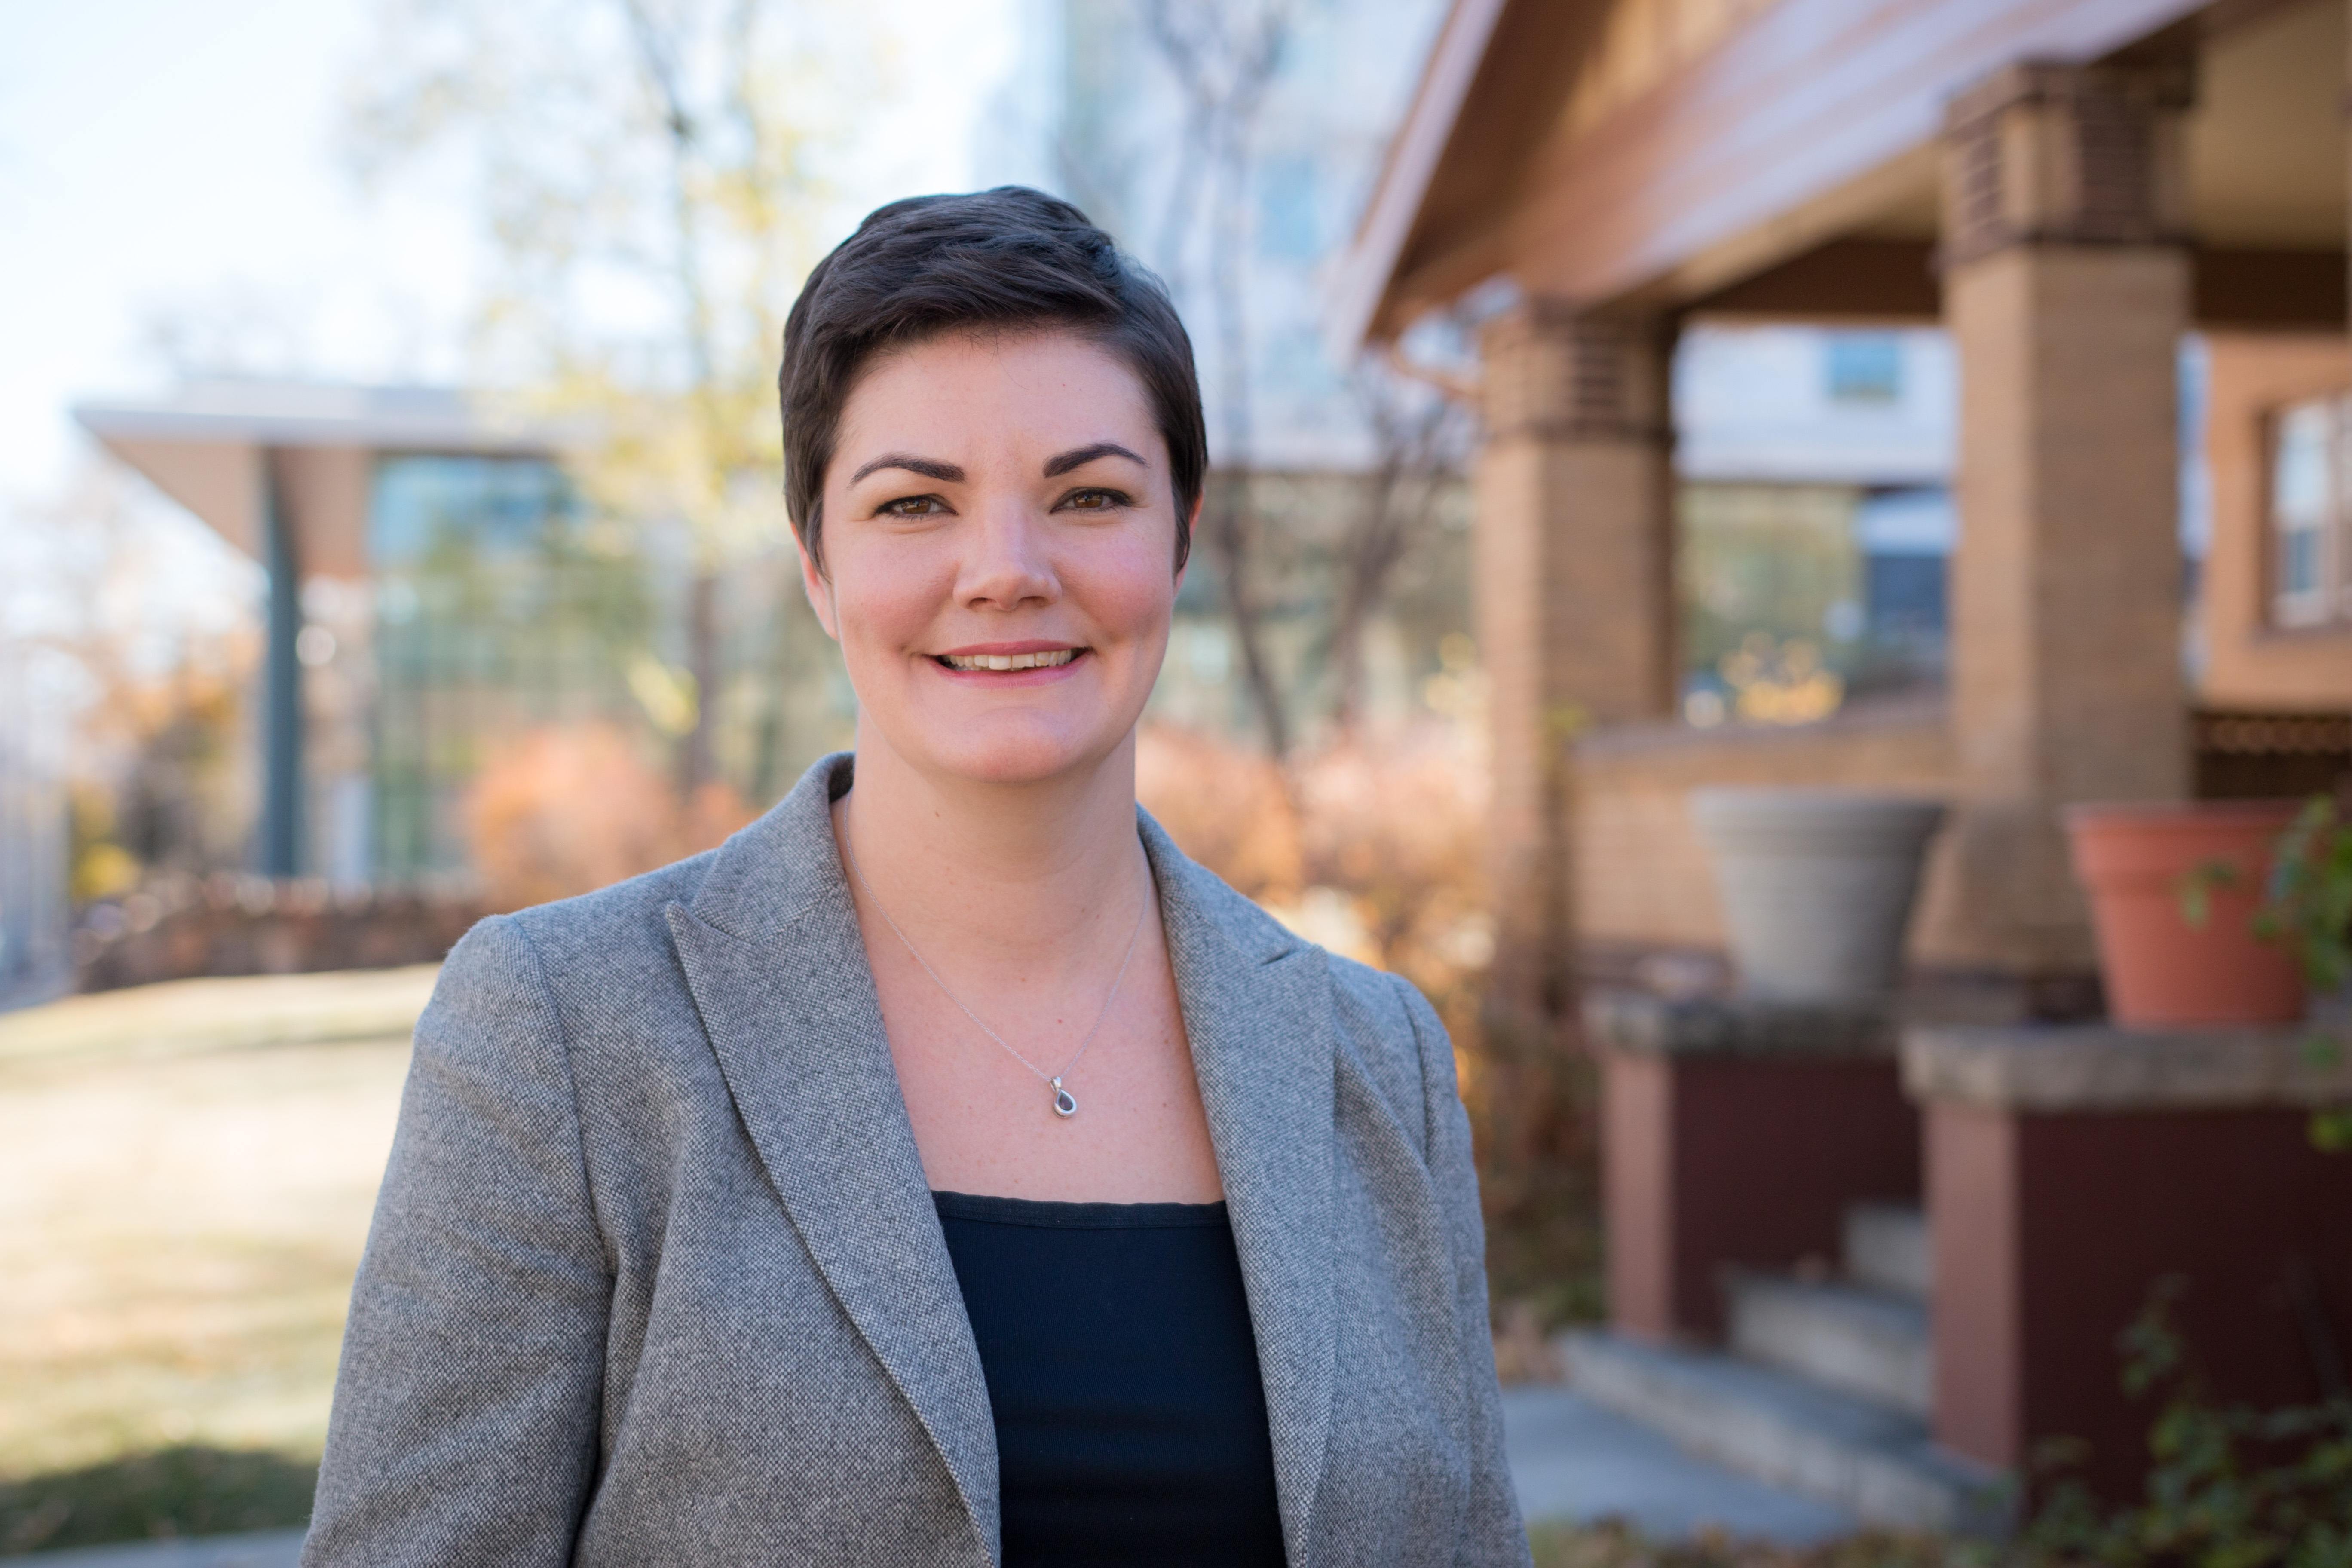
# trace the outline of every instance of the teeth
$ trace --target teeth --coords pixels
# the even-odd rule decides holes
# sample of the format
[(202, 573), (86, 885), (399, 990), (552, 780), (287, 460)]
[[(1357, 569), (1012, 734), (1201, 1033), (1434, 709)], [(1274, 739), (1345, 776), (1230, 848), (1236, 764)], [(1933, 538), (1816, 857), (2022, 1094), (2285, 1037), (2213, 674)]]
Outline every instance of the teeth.
[(1067, 663), (1076, 656), (1076, 649), (1062, 649), (1032, 654), (963, 656), (943, 656), (945, 662), (954, 668), (965, 670), (1017, 670), (1039, 668), (1055, 668)]

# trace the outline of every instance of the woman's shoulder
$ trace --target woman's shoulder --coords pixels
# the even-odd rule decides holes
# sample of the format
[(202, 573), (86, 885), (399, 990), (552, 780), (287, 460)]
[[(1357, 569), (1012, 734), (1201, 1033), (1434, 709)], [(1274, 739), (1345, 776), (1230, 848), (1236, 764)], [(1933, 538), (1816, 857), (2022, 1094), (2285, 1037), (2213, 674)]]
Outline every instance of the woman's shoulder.
[(604, 962), (636, 947), (661, 952), (668, 947), (667, 909), (674, 904), (691, 904), (721, 851), (715, 848), (584, 894), (527, 908), (504, 918), (513, 923), (543, 962), (585, 960), (592, 963)]
[(674, 904), (691, 902), (719, 852), (714, 849), (585, 894), (487, 917), (473, 926), (446, 956), (434, 996), (438, 1012), (490, 1015), (539, 1011), (564, 1033), (581, 1007), (600, 996), (631, 995), (642, 1003), (677, 971), (666, 911)]

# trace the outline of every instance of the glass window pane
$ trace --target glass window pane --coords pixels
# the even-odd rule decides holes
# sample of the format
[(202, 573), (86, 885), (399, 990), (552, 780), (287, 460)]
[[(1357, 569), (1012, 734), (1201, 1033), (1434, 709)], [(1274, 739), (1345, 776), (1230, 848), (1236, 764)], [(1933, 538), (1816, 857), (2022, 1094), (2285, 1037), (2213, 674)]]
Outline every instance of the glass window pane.
[(1902, 342), (1895, 335), (1881, 332), (1840, 331), (1827, 334), (1827, 394), (1832, 400), (1843, 403), (1892, 403), (1899, 400), (1902, 391)]
[(2333, 403), (2323, 401), (2293, 405), (2283, 411), (2276, 422), (2272, 468), (2271, 499), (2274, 567), (2275, 618), (2283, 624), (2300, 625), (2326, 617), (2330, 589), (2326, 537), (2333, 521), (2336, 421)]

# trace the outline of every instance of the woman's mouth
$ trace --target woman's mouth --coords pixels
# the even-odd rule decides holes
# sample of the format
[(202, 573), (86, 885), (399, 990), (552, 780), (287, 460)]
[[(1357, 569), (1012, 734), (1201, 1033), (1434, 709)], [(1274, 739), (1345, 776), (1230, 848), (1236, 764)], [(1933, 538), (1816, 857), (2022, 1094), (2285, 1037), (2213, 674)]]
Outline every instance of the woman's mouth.
[(950, 668), (964, 671), (1010, 671), (1056, 668), (1067, 664), (1084, 650), (1076, 647), (1009, 654), (938, 655), (938, 662)]

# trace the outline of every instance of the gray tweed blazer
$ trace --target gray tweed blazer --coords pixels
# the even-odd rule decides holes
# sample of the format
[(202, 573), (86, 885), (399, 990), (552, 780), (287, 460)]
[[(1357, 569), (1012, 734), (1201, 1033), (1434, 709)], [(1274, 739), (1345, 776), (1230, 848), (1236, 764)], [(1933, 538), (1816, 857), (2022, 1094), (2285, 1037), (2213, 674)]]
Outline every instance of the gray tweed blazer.
[[(821, 761), (775, 809), (714, 851), (586, 897), (483, 921), (455, 948), (420, 1023), (396, 1139), (354, 1291), (305, 1565), (994, 1564), (1000, 1558), (998, 1457), (982, 1371), (901, 1098), (827, 809), (850, 781), (848, 756)], [(1293, 1564), (1527, 1563), (1528, 1552), (1504, 1460), (1469, 1136), (1446, 1035), (1412, 987), (1293, 937), (1183, 854), (1139, 813), (1258, 1344), (1287, 1558)]]

